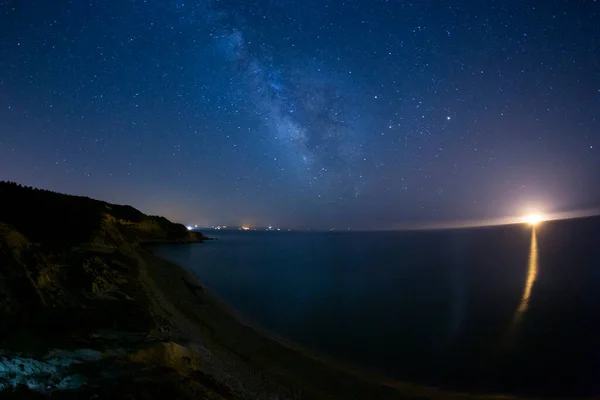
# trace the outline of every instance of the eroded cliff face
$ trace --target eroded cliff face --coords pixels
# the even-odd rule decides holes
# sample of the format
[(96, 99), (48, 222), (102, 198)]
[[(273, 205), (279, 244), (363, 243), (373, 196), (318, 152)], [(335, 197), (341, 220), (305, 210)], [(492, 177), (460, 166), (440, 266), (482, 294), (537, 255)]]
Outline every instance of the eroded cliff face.
[[(43, 392), (89, 390), (94, 381), (107, 389), (126, 376), (143, 381), (157, 369), (166, 368), (170, 371), (163, 376), (179, 376), (184, 365), (187, 371), (194, 370), (193, 351), (176, 344), (159, 344), (164, 317), (153, 311), (150, 289), (141, 277), (144, 264), (141, 244), (156, 242), (202, 242), (205, 237), (160, 217), (147, 216), (130, 207), (113, 205), (94, 200), (18, 187), (0, 182), (0, 322), (0, 392), (9, 393), (13, 390)], [(171, 387), (173, 382), (163, 380), (154, 383)]]
[(6, 224), (0, 224), (0, 318), (5, 321), (0, 328), (4, 338), (10, 336), (10, 331), (19, 327), (45, 326), (53, 321), (60, 321), (64, 324), (65, 315), (81, 314), (74, 323), (65, 324), (86, 330), (95, 327), (112, 327), (117, 326), (142, 329), (148, 329), (148, 323), (142, 323), (146, 318), (144, 314), (145, 293), (138, 280), (139, 261), (136, 252), (140, 250), (139, 242), (156, 240), (201, 241), (201, 237), (191, 238), (187, 230), (176, 236), (171, 235), (151, 220), (135, 223), (119, 220), (107, 213), (87, 241), (66, 248), (32, 242), (13, 227)]
[(162, 217), (148, 216), (129, 206), (116, 205), (84, 197), (73, 196), (25, 187), (12, 183), (0, 181), (0, 317), (20, 323), (24, 320), (38, 320), (40, 314), (59, 314), (63, 310), (71, 308), (91, 307), (90, 302), (100, 299), (122, 300), (132, 296), (128, 293), (136, 290), (138, 262), (135, 254), (140, 243), (160, 241), (183, 242), (199, 242), (205, 238), (200, 234), (188, 231), (183, 225), (173, 223)]

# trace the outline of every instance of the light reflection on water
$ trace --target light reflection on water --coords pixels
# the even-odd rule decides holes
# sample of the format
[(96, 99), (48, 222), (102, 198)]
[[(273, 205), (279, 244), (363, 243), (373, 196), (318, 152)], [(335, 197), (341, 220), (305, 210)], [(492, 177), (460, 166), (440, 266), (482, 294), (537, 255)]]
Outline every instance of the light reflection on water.
[(523, 294), (520, 302), (513, 319), (513, 329), (516, 329), (520, 324), (523, 318), (524, 313), (526, 312), (529, 306), (529, 302), (533, 286), (537, 277), (538, 271), (538, 250), (536, 232), (535, 226), (532, 230), (528, 267), (527, 277)]

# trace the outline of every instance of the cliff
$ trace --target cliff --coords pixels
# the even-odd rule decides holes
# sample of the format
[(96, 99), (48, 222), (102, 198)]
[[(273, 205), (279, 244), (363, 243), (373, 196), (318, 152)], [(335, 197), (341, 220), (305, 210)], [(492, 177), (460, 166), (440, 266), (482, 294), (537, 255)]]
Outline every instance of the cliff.
[(38, 392), (52, 392), (71, 382), (71, 375), (64, 369), (73, 364), (82, 364), (75, 352), (61, 361), (51, 357), (52, 362), (60, 365), (48, 365), (48, 354), (55, 349), (80, 351), (81, 348), (93, 348), (102, 353), (110, 349), (123, 349), (123, 345), (149, 345), (157, 342), (156, 335), (164, 329), (151, 308), (151, 294), (141, 277), (143, 244), (158, 242), (191, 243), (206, 240), (202, 234), (190, 231), (183, 225), (173, 223), (162, 217), (146, 215), (130, 206), (115, 205), (85, 197), (73, 196), (25, 187), (9, 182), (0, 182), (0, 321), (0, 392), (10, 390), (34, 390)]

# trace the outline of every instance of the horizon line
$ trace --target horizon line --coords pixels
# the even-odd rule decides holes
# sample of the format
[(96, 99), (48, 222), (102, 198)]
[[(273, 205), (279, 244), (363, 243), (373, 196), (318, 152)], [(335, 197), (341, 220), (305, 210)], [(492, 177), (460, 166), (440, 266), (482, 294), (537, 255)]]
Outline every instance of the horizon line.
[[(349, 227), (341, 228), (310, 228), (274, 227), (270, 229), (266, 226), (258, 225), (254, 227), (250, 226), (250, 231), (258, 229), (261, 230), (276, 231), (280, 230), (281, 232), (290, 231), (335, 232), (371, 232), (404, 231), (441, 230), (491, 227), (508, 225), (527, 224), (523, 216), (517, 217), (506, 217), (490, 219), (458, 221), (433, 222), (417, 223), (401, 223), (391, 227), (383, 228), (353, 228)], [(600, 208), (589, 209), (543, 214), (543, 222), (600, 216)], [(224, 230), (242, 230), (241, 227), (246, 225), (224, 225), (202, 226), (189, 225), (183, 224), (194, 229), (205, 229), (218, 230), (214, 226), (225, 226)]]

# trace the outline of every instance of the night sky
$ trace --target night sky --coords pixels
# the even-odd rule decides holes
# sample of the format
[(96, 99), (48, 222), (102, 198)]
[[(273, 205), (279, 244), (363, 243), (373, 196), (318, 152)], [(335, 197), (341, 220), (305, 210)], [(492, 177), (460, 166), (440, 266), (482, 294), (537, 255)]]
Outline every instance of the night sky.
[(600, 1), (511, 0), (493, 1), (270, 0), (250, 1), (89, 0), (57, 1), (0, 0), (0, 179), (125, 204), (184, 223), (352, 229), (388, 229), (413, 224), (490, 219), (518, 215), (531, 210), (546, 212), (579, 210), (600, 205)]

